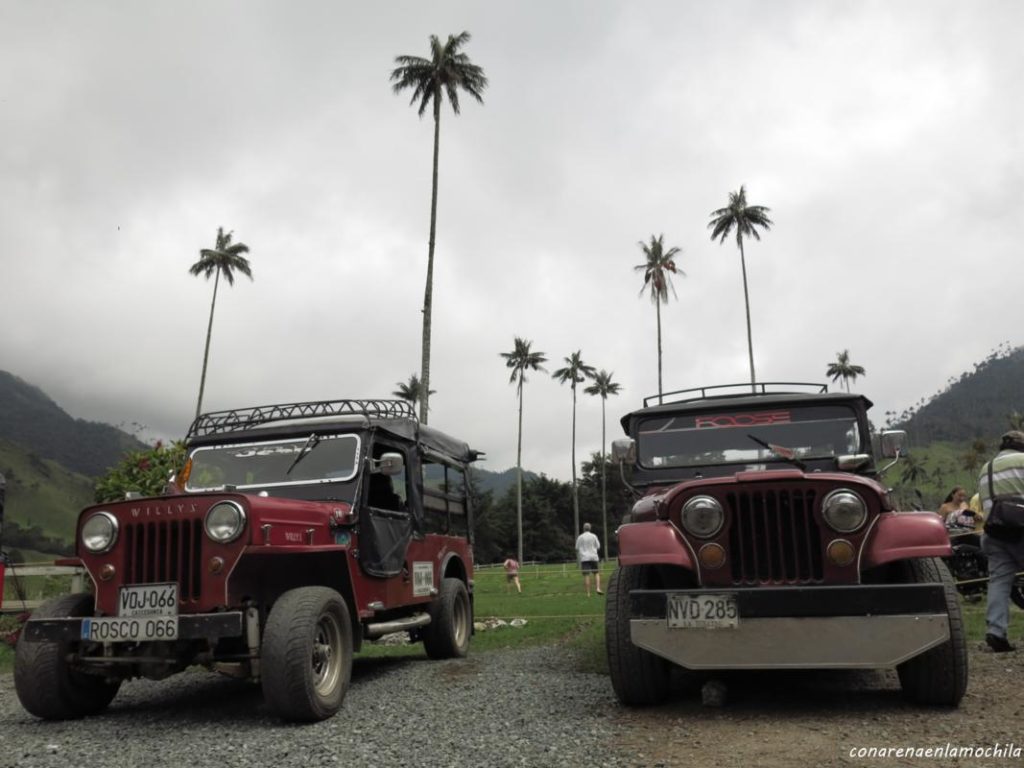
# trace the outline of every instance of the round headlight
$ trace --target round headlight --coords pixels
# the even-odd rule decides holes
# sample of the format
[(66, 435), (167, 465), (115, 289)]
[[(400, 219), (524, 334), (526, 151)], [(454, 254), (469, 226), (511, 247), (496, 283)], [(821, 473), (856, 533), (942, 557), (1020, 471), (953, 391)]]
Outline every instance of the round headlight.
[(220, 543), (227, 543), (236, 539), (244, 529), (246, 517), (243, 508), (235, 502), (226, 501), (215, 504), (207, 513), (204, 524), (207, 536), (214, 541)]
[(822, 513), (826, 523), (834, 530), (841, 533), (851, 533), (862, 527), (867, 518), (867, 509), (864, 501), (858, 494), (851, 490), (845, 489), (839, 489), (828, 494), (823, 501)]
[(116, 518), (108, 512), (102, 511), (94, 514), (83, 524), (81, 532), (81, 541), (86, 550), (93, 554), (101, 554), (110, 551), (117, 539), (118, 525)]
[(714, 497), (703, 495), (690, 498), (684, 505), (682, 511), (682, 523), (685, 530), (695, 536), (702, 538), (712, 537), (720, 531), (724, 523), (724, 511), (720, 503)]

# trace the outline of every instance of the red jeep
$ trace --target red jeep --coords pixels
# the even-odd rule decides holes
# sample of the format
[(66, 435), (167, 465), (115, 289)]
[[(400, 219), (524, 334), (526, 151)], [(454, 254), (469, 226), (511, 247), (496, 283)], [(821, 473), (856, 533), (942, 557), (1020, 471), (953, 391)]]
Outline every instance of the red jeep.
[(284, 720), (311, 721), (329, 717), (339, 710), (349, 682), (353, 655), (365, 641), (403, 630), (422, 642), (430, 658), (464, 657), (472, 631), (472, 513), (467, 482), (468, 465), (479, 456), (465, 444), (418, 422), (410, 404), (393, 400), (342, 400), (259, 407), (201, 415), (188, 430), (188, 463), (163, 496), (86, 507), (78, 519), (75, 563), (84, 566), (94, 587), (91, 593), (60, 597), (33, 613), (16, 650), (15, 683), (20, 701), (29, 712), (46, 719), (73, 718), (102, 711), (113, 699), (122, 681), (137, 676), (160, 679), (196, 663), (230, 675), (258, 680), (269, 707)]
[[(613, 442), (613, 457), (632, 464), (632, 484), (641, 496), (618, 531), (619, 566), (611, 578), (606, 613), (606, 645), (613, 687), (620, 701), (631, 706), (658, 703), (668, 695), (671, 663), (692, 670), (826, 668), (896, 668), (905, 695), (916, 703), (958, 705), (967, 685), (967, 660), (964, 631), (956, 590), (942, 558), (950, 555), (950, 544), (942, 520), (932, 512), (896, 512), (874, 462), (866, 412), (872, 403), (861, 395), (828, 392), (824, 385), (762, 384), (691, 389), (645, 399), (644, 407), (621, 419), (628, 438)], [(880, 434), (881, 455), (898, 461), (905, 433), (893, 431)]]

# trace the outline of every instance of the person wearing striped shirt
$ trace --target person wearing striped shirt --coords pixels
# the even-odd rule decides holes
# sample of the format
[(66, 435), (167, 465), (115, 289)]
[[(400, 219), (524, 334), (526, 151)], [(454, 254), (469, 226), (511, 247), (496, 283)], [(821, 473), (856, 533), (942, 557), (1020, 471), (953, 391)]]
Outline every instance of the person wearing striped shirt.
[[(989, 581), (987, 595), (986, 626), (986, 643), (994, 652), (1001, 653), (1016, 650), (1007, 637), (1010, 595), (1017, 572), (1024, 571), (1024, 528), (998, 528), (986, 523), (981, 547), (988, 560)], [(991, 524), (992, 496), (1018, 496), (1024, 502), (1024, 432), (1013, 430), (1002, 435), (999, 453), (983, 467), (979, 479), (979, 494), (985, 514)], [(992, 488), (989, 492), (989, 465), (992, 469)]]

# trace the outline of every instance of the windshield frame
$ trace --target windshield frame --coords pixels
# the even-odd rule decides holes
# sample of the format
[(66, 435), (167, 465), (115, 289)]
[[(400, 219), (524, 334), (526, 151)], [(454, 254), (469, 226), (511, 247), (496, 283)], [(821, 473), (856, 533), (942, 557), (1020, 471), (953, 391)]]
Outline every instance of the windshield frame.
[[(253, 489), (285, 488), (290, 487), (348, 483), (359, 475), (363, 449), (363, 442), (361, 434), (350, 432), (330, 434), (318, 434), (315, 442), (311, 448), (305, 449), (309, 444), (311, 434), (275, 438), (268, 440), (249, 440), (237, 443), (219, 443), (197, 446), (190, 450), (188, 460), (191, 467), (184, 489), (188, 493), (202, 493), (223, 491), (230, 486), (239, 491), (247, 491)], [(239, 451), (249, 448), (253, 449), (284, 445), (294, 445), (296, 450), (281, 454), (294, 458), (302, 455), (303, 461), (292, 464), (291, 471), (302, 467), (312, 454), (332, 441), (342, 439), (355, 440), (351, 471), (344, 476), (330, 477), (306, 478), (268, 482), (257, 482), (241, 484), (224, 484), (213, 486), (201, 486), (193, 485), (193, 479), (197, 470), (196, 456), (204, 452), (234, 450)]]

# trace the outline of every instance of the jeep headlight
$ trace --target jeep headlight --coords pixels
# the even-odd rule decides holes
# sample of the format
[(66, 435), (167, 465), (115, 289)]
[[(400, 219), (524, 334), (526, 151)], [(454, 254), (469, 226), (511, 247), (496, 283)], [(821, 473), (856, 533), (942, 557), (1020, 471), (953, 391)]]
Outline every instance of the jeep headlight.
[(718, 500), (713, 497), (705, 495), (699, 495), (688, 500), (683, 506), (681, 518), (684, 529), (689, 533), (700, 538), (710, 538), (720, 531), (724, 523), (724, 511)]
[(246, 518), (243, 508), (235, 502), (229, 501), (224, 501), (216, 504), (210, 508), (205, 517), (204, 526), (207, 536), (212, 540), (219, 543), (228, 543), (236, 539), (244, 530)]
[(105, 511), (101, 511), (91, 515), (81, 528), (81, 541), (86, 550), (93, 554), (102, 554), (110, 551), (116, 541), (118, 532), (118, 522), (113, 515)]
[(851, 533), (863, 526), (867, 518), (867, 507), (862, 498), (854, 491), (847, 489), (837, 489), (828, 494), (823, 501), (822, 512), (825, 522), (834, 530), (841, 533)]

